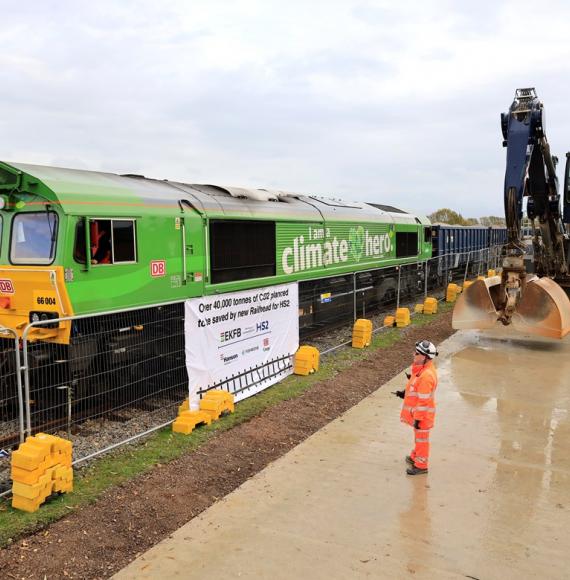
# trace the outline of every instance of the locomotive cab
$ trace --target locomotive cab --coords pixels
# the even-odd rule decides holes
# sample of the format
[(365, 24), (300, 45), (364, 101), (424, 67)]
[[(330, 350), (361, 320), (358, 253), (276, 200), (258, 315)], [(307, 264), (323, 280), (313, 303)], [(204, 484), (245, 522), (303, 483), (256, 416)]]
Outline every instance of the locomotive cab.
[(69, 339), (69, 323), (48, 322), (72, 314), (71, 305), (65, 288), (64, 269), (58, 257), (62, 246), (60, 238), (65, 218), (54, 201), (44, 196), (39, 183), (10, 167), (0, 163), (0, 242), (0, 326), (14, 330), (20, 337), (28, 324), (41, 321), (42, 325), (29, 329), (29, 339), (49, 338), (53, 342), (67, 343)]

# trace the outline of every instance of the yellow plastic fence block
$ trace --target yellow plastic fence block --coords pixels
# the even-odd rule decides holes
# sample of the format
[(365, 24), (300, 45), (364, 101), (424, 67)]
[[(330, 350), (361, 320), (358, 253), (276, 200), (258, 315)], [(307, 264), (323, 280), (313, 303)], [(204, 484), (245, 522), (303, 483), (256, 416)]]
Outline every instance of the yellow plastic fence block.
[(220, 390), (212, 390), (207, 392), (204, 396), (202, 400), (216, 400), (221, 402), (222, 406), (222, 412), (226, 412), (233, 413), (235, 409), (234, 395), (226, 391)]
[[(30, 470), (19, 467), (12, 462), (11, 469), (11, 474), (12, 480), (30, 484), (31, 483), (35, 483), (39, 481), (40, 476), (44, 475), (49, 468), (56, 464), (53, 456), (49, 454), (39, 465), (36, 469)], [(72, 465), (70, 461), (68, 465)]]
[(496, 276), (496, 271), (493, 269), (489, 269), (487, 273), (487, 277), (491, 277)]
[(467, 280), (464, 283), (463, 288), (464, 292), (467, 288), (473, 284), (473, 281)]
[(485, 276), (482, 275), (478, 275), (480, 276), (477, 276), (477, 280), (485, 280)]
[(427, 297), (424, 301), (424, 314), (436, 314), (438, 310), (438, 303), (436, 298), (432, 297)]
[(424, 304), (422, 303), (420, 304), (416, 304), (414, 310), (415, 313), (423, 313), (424, 309)]
[(463, 292), (463, 287), (460, 285), (456, 285), (457, 289), (457, 294), (459, 294)]
[(56, 470), (56, 478), (53, 482), (53, 491), (58, 492), (69, 492), (73, 490), (73, 472), (72, 468), (62, 467), (58, 467)]
[(410, 325), (411, 321), (410, 312), (409, 308), (398, 308), (396, 311), (396, 317), (395, 315), (396, 322), (396, 326), (400, 328)]
[(305, 376), (319, 370), (319, 364), (320, 354), (317, 348), (303, 344), (297, 351), (294, 358), (294, 374)]
[(38, 469), (43, 469), (63, 460), (71, 462), (72, 450), (72, 442), (47, 434), (40, 433), (34, 436), (29, 436), (24, 443), (20, 445), (19, 449), (12, 454), (12, 466), (31, 471)]
[(224, 405), (223, 401), (215, 399), (202, 399), (200, 402), (200, 410), (209, 414), (212, 420), (218, 420), (224, 409)]
[(46, 457), (50, 455), (49, 448), (41, 445), (36, 445), (35, 442), (30, 442), (31, 437), (29, 437), (27, 441), (20, 446), (19, 449), (13, 452), (11, 460), (13, 466), (23, 469), (31, 471), (39, 468), (46, 458)]
[(352, 342), (352, 347), (355, 348), (362, 349), (370, 345), (370, 341), (368, 341), (363, 337), (354, 337), (353, 335)]
[(53, 476), (55, 480), (67, 479), (69, 470), (69, 468), (65, 466), (59, 465), (57, 465), (54, 470), (54, 472)]
[(353, 348), (362, 349), (370, 345), (367, 343), (363, 337), (354, 337), (353, 336), (351, 345)]
[(54, 464), (64, 465), (63, 466), (71, 467), (72, 463), (72, 455), (70, 454), (58, 454), (57, 457), (56, 455), (57, 459)]
[(389, 315), (390, 316), (386, 316), (383, 321), (383, 326), (393, 327), (394, 326), (396, 321), (395, 316)]
[(31, 471), (16, 467), (12, 466), (11, 471), (11, 477), (13, 481), (29, 485), (38, 483), (40, 477), (46, 470), (40, 468)]
[(13, 508), (32, 513), (38, 510), (40, 505), (44, 502), (36, 498), (33, 500), (14, 495), (12, 499), (12, 506)]
[(64, 492), (72, 490), (73, 470), (71, 466), (72, 456), (72, 442), (47, 434), (40, 433), (27, 439), (12, 455), (11, 473), (13, 480), (13, 499), (12, 504), (14, 508), (30, 512), (36, 511), (43, 502), (55, 491)]
[(197, 425), (202, 424), (208, 425), (212, 422), (212, 418), (209, 413), (202, 411), (192, 411), (185, 411), (180, 414), (173, 424), (173, 432), (186, 434), (190, 434)]
[(187, 435), (191, 434), (194, 429), (196, 425), (193, 423), (188, 422), (180, 419), (176, 419), (173, 424), (172, 428), (172, 432)]
[(68, 492), (72, 492), (73, 490), (73, 481), (68, 481), (60, 480), (62, 481), (58, 481), (54, 482), (53, 492), (57, 492), (61, 493)]
[(210, 390), (205, 393), (203, 398), (216, 399), (222, 400), (228, 402), (234, 402), (234, 396), (233, 394), (223, 390)]
[(178, 408), (178, 414), (180, 414), (185, 411), (189, 410), (189, 400), (187, 397)]
[[(51, 455), (55, 454), (62, 449), (67, 449), (67, 447), (64, 440), (58, 437), (48, 434), (43, 433), (39, 433), (34, 436), (29, 438), (33, 440), (34, 444), (40, 446), (44, 447), (48, 449)], [(66, 442), (70, 445), (71, 445), (71, 442)]]
[[(12, 491), (13, 495), (17, 495), (24, 498), (33, 499), (44, 498), (51, 494), (52, 485), (52, 481), (49, 481), (48, 484), (40, 483), (29, 485), (17, 482), (13, 482)], [(49, 492), (45, 489), (49, 487)]]
[(51, 455), (64, 455), (71, 454), (72, 450), (72, 445), (71, 441), (66, 440), (62, 438), (44, 434), (39, 434), (35, 437), (50, 444), (51, 448)]
[(457, 298), (458, 293), (458, 287), (455, 283), (451, 283), (447, 285), (446, 298), (446, 302), (451, 303), (455, 302)]
[(205, 413), (200, 410), (193, 411), (185, 411), (177, 418), (185, 420), (189, 422), (193, 422), (197, 425), (202, 423), (207, 425), (211, 424), (211, 418), (209, 414)]
[(369, 346), (371, 342), (372, 338), (372, 321), (365, 319), (356, 320), (353, 328), (352, 339), (352, 348), (363, 348)]

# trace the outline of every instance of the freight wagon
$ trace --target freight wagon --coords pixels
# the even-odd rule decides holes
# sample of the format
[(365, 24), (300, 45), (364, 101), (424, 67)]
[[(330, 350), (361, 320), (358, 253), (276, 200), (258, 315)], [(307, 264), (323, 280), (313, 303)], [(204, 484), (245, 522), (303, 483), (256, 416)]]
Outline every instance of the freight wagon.
[(505, 227), (469, 226), (463, 226), (440, 224), (433, 224), (432, 229), (432, 254), (434, 258), (439, 258), (436, 269), (432, 269), (431, 278), (435, 277), (434, 283), (445, 281), (451, 281), (462, 275), (469, 264), (485, 256), (492, 248), (499, 255), (500, 249), (506, 242), (507, 232)]

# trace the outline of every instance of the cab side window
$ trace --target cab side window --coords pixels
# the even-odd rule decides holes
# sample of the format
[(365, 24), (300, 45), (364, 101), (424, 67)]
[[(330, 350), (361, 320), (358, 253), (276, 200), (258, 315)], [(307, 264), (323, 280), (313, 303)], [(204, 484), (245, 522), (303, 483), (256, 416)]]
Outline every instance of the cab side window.
[(135, 226), (134, 220), (112, 220), (112, 234), (113, 256), (113, 263), (126, 262), (136, 262)]
[[(136, 234), (135, 221), (130, 219), (94, 219), (89, 221), (90, 249), (89, 253), (92, 265), (127, 263), (133, 263), (137, 261), (136, 244)], [(80, 263), (85, 263), (85, 220), (81, 220), (77, 223), (74, 252), (74, 259)]]

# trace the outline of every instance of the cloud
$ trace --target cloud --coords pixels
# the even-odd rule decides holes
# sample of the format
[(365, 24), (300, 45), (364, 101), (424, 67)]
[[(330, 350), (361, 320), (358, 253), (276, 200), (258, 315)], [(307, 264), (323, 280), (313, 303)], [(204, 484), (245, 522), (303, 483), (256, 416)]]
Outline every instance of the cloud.
[(213, 1), (207, 3), (128, 1), (119, 3), (103, 0), (97, 3), (60, 1), (15, 5), (5, 8), (0, 48), (2, 159), (135, 173), (186, 181), (269, 187), (400, 205), (428, 213), (445, 205), (472, 216), (502, 213), (504, 159), (498, 114), (507, 110), (517, 87), (535, 85), (546, 106), (548, 135), (554, 152), (563, 160), (569, 131), (566, 108), (569, 83), (565, 65), (570, 54), (570, 44), (564, 41), (570, 8), (561, 2), (554, 3), (556, 17), (525, 0), (463, 4), (442, 0), (398, 5), (391, 2), (276, 2), (255, 0)]

